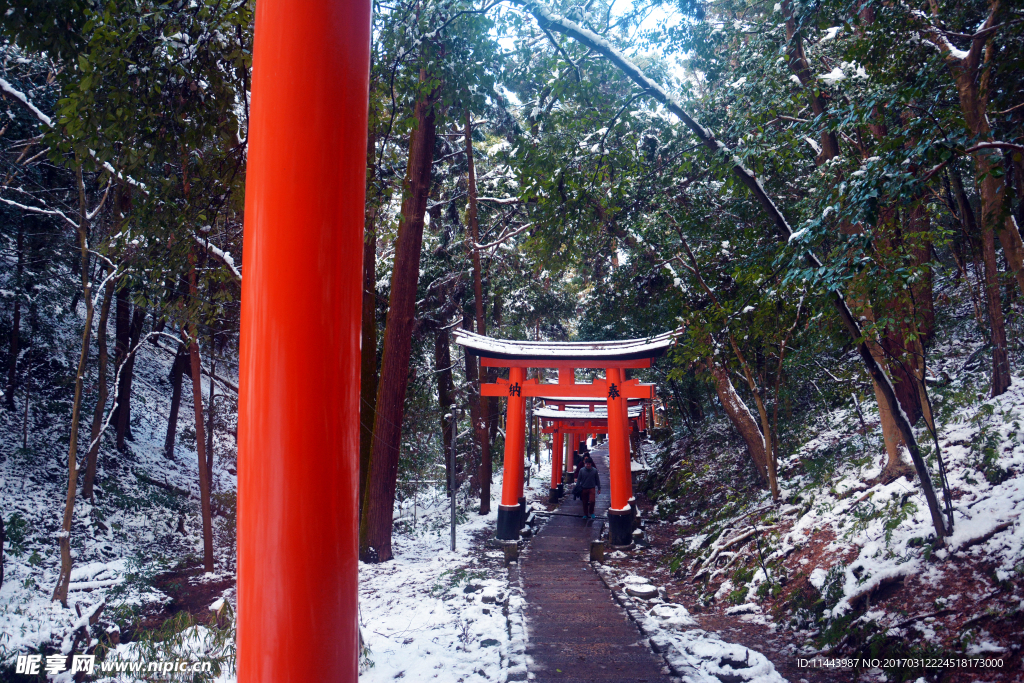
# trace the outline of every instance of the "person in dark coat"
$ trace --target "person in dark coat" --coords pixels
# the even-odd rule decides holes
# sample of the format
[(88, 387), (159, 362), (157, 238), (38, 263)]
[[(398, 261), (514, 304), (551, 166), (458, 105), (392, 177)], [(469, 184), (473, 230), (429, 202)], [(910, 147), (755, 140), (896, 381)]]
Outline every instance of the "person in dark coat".
[(601, 491), (601, 486), (599, 474), (592, 460), (587, 458), (583, 467), (580, 471), (578, 480), (581, 492), (580, 496), (583, 502), (585, 519), (593, 519), (596, 500), (596, 493)]
[(575, 467), (574, 474), (574, 481), (578, 481), (578, 479), (587, 462), (596, 470), (596, 464), (590, 455), (583, 455), (578, 461)]

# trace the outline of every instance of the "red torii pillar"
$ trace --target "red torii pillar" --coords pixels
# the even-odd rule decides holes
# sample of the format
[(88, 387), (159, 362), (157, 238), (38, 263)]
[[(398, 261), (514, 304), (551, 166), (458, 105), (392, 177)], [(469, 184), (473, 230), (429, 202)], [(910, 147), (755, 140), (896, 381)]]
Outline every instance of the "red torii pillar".
[(497, 529), (497, 538), (504, 540), (517, 540), (524, 521), (525, 500), (523, 496), (524, 476), (525, 389), (528, 384), (537, 384), (537, 379), (526, 380), (525, 367), (511, 367), (507, 384), (507, 401), (502, 495), (498, 510)]
[(357, 549), (361, 287), (370, 41), (370, 3), (366, 0), (260, 0), (256, 12), (244, 232), (245, 271), (242, 291), (238, 449), (238, 583), (237, 668), (239, 683), (354, 683), (358, 680)]
[(551, 471), (550, 494), (549, 503), (556, 503), (563, 493), (564, 490), (562, 465), (563, 435), (560, 429), (552, 434), (551, 459)]
[(607, 418), (609, 442), (609, 473), (611, 502), (607, 512), (609, 527), (609, 540), (612, 545), (627, 545), (631, 542), (633, 510), (630, 504), (632, 499), (632, 481), (629, 436), (628, 402), (623, 395), (622, 371), (617, 367), (606, 368), (607, 396)]

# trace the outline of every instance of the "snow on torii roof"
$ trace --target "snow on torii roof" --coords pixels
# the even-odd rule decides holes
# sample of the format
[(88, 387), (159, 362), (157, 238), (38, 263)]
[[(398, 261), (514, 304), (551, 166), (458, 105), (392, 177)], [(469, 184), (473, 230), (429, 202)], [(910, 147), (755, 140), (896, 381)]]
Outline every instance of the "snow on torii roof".
[[(606, 398), (600, 397), (587, 398), (558, 396), (539, 396), (538, 399), (546, 402), (555, 403), (577, 404), (581, 405), (598, 404), (602, 405), (606, 403)], [(628, 400), (635, 404), (646, 399), (630, 398)], [(573, 406), (566, 406), (571, 408)]]
[(678, 332), (674, 331), (665, 333), (646, 339), (636, 339), (616, 341), (567, 342), (502, 340), (479, 335), (465, 330), (457, 329), (452, 332), (454, 342), (471, 350), (478, 356), (489, 358), (522, 360), (539, 359), (550, 361), (569, 361), (580, 360), (605, 361), (647, 359), (662, 356), (673, 343)]
[[(533, 416), (543, 419), (557, 419), (580, 420), (592, 419), (601, 420), (607, 419), (607, 408), (591, 410), (573, 409), (560, 410), (547, 408), (533, 410)], [(637, 406), (628, 408), (628, 417), (638, 417), (641, 413), (641, 407)]]

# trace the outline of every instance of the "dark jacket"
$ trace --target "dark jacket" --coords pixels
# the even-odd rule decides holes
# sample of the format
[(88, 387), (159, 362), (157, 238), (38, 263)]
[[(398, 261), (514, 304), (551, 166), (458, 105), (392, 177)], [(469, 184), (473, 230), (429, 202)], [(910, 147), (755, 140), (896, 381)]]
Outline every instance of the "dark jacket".
[(596, 488), (600, 491), (601, 487), (599, 473), (597, 469), (593, 467), (590, 468), (584, 467), (579, 470), (577, 482), (578, 481), (581, 489), (585, 489)]

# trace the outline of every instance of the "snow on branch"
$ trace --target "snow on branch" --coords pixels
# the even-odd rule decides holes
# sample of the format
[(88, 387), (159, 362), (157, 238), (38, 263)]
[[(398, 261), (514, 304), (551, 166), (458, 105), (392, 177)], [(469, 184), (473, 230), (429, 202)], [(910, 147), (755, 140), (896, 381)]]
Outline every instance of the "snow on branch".
[(500, 198), (494, 197), (488, 197), (482, 196), (477, 198), (477, 202), (484, 201), (499, 204), (518, 204), (522, 201), (517, 197)]
[(0, 78), (0, 91), (12, 97), (20, 103), (32, 113), (37, 119), (48, 127), (53, 127), (52, 120), (28, 100), (27, 96), (12, 86), (7, 80)]
[(984, 149), (1005, 149), (1013, 152), (1024, 153), (1024, 146), (1011, 143), (996, 141), (979, 143), (963, 150), (954, 150), (954, 155), (948, 159), (939, 163), (930, 169), (922, 176), (922, 180), (926, 182), (932, 178), (940, 171), (951, 161), (961, 154), (969, 154)]
[[(129, 176), (122, 175), (122, 173), (118, 171), (107, 161), (101, 162), (101, 166), (113, 176), (122, 181), (137, 188), (148, 196), (149, 192), (146, 185), (136, 180)], [(94, 159), (98, 160), (95, 150), (90, 149), (89, 152)]]
[(63, 219), (72, 227), (76, 229), (80, 226), (61, 211), (54, 209), (46, 209), (25, 205), (6, 198), (0, 197), (1, 202), (28, 212), (43, 215), (57, 216)]
[(222, 250), (204, 238), (202, 238), (197, 235), (193, 235), (195, 242), (220, 261), (226, 266), (238, 282), (242, 282), (242, 275), (236, 268), (233, 257), (227, 252)]
[(729, 148), (685, 111), (681, 104), (656, 82), (651, 79), (625, 55), (604, 38), (566, 18), (555, 14), (545, 6), (535, 0), (509, 0), (512, 4), (519, 5), (532, 14), (541, 27), (568, 36), (604, 56), (646, 92), (679, 118), (704, 145), (730, 162), (737, 177), (749, 189), (772, 220), (780, 238), (787, 239), (793, 231), (779, 209), (770, 198), (758, 179)]
[(500, 245), (515, 236), (525, 231), (535, 224), (531, 222), (524, 225), (519, 228), (501, 235), (497, 240), (487, 244), (474, 244), (475, 248), (480, 250), (489, 249)]

